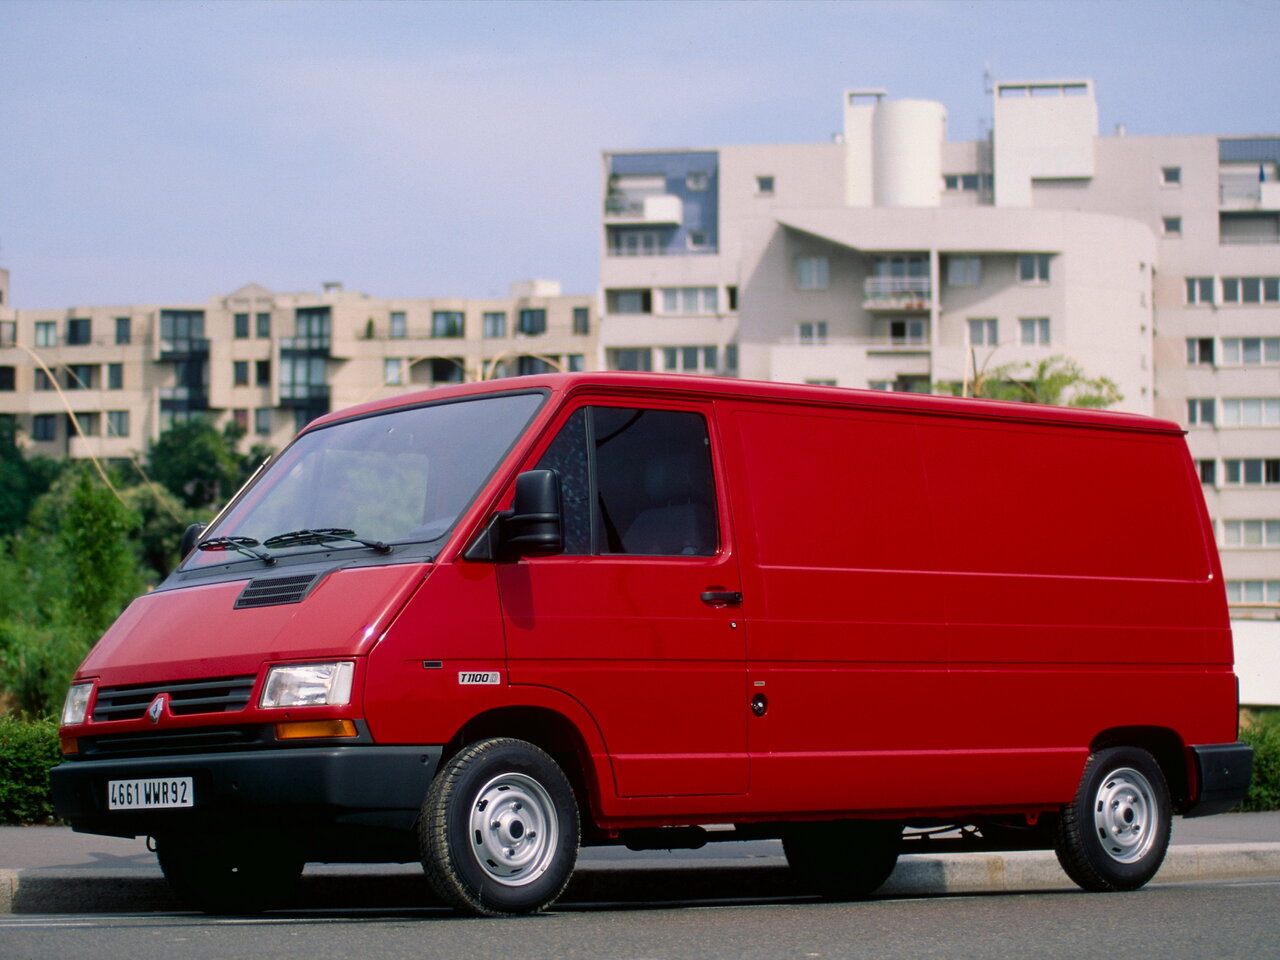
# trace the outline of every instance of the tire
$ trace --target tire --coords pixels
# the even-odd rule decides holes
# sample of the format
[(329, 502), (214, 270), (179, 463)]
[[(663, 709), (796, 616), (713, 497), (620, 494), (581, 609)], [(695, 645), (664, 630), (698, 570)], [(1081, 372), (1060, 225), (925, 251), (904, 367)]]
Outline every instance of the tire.
[(250, 914), (286, 904), (296, 892), (303, 868), (301, 857), (277, 841), (273, 841), (266, 835), (212, 833), (195, 835), (164, 835), (156, 839), (158, 861), (166, 879), (179, 899), (190, 906), (211, 914)]
[(886, 881), (895, 867), (901, 844), (901, 824), (884, 821), (838, 821), (827, 823), (798, 824), (791, 827), (783, 836), (783, 847), (790, 867), (803, 886), (830, 900), (853, 900), (867, 898)]
[(480, 741), (462, 750), (447, 762), (432, 781), (419, 818), (418, 835), (421, 860), (431, 886), (442, 900), (464, 913), (486, 916), (509, 916), (534, 913), (546, 908), (564, 891), (576, 863), (580, 831), (577, 805), (572, 788), (561, 769), (549, 755), (529, 742), (506, 738)]
[(1170, 837), (1171, 805), (1167, 784), (1161, 768), (1149, 752), (1135, 747), (1114, 747), (1096, 751), (1087, 761), (1076, 797), (1062, 810), (1055, 852), (1065, 872), (1079, 887), (1092, 892), (1112, 892), (1139, 889), (1155, 875), (1163, 861)]

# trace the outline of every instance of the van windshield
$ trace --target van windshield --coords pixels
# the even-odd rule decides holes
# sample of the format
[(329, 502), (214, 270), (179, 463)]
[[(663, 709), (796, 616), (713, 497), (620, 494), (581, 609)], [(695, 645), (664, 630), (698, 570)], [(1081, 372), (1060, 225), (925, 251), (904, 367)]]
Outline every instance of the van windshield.
[(201, 549), (193, 550), (181, 569), (339, 548), (367, 549), (369, 544), (426, 543), (443, 538), (523, 431), (542, 402), (542, 393), (494, 396), (398, 410), (337, 423), (306, 433), (289, 446), (216, 526), (204, 532)]

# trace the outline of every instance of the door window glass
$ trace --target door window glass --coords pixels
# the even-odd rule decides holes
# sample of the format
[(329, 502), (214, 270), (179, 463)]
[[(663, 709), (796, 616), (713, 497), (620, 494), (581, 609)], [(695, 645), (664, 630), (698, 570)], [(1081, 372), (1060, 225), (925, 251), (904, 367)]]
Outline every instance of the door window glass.
[(539, 461), (538, 467), (554, 469), (560, 474), (564, 513), (565, 554), (620, 554), (662, 556), (712, 556), (718, 545), (713, 471), (706, 423), (700, 413), (613, 407), (587, 407), (574, 413)]

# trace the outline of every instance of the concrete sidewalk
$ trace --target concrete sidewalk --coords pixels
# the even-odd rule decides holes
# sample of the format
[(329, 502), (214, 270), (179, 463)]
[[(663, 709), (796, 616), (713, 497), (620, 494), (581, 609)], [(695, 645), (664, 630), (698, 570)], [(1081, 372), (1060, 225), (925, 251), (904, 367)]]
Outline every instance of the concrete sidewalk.
[[(60, 827), (0, 828), (0, 913), (136, 912), (184, 910), (171, 894), (145, 841), (76, 834)], [(713, 844), (696, 851), (635, 853), (615, 848), (584, 848), (575, 876), (560, 903), (657, 902), (694, 899), (781, 898), (805, 895), (793, 880), (777, 841)], [(1280, 878), (1280, 813), (1226, 815), (1174, 822), (1173, 842), (1156, 882)], [(1052, 851), (905, 855), (881, 893), (895, 896), (1063, 889), (1076, 889), (1061, 870)], [(436, 904), (418, 865), (309, 865), (297, 905), (309, 908), (428, 907)]]

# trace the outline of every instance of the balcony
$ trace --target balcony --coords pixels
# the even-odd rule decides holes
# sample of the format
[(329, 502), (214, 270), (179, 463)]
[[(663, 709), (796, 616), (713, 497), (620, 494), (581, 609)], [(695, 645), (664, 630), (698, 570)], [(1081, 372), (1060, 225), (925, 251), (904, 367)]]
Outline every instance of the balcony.
[(1262, 180), (1257, 173), (1220, 174), (1220, 208), (1225, 210), (1268, 211), (1280, 210), (1280, 180)]
[(210, 351), (210, 340), (206, 338), (182, 338), (178, 339), (162, 339), (160, 343), (160, 361), (181, 361), (206, 358)]
[(605, 224), (646, 225), (679, 225), (683, 220), (683, 206), (680, 197), (667, 194), (638, 195), (614, 194), (605, 198), (604, 219)]
[(311, 355), (328, 355), (331, 347), (331, 339), (328, 333), (280, 338), (279, 344), (282, 352), (304, 353)]
[(330, 396), (330, 389), (328, 385), (320, 384), (307, 384), (292, 383), (280, 385), (280, 406), (291, 408), (313, 408), (328, 407)]
[(924, 312), (930, 310), (931, 300), (931, 280), (927, 277), (874, 277), (864, 280), (864, 295), (863, 308), (869, 311), (880, 312)]

